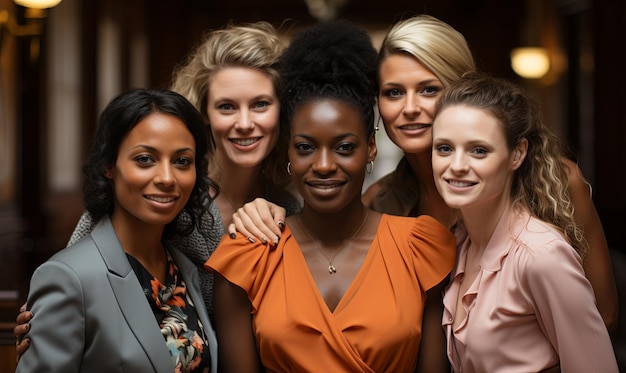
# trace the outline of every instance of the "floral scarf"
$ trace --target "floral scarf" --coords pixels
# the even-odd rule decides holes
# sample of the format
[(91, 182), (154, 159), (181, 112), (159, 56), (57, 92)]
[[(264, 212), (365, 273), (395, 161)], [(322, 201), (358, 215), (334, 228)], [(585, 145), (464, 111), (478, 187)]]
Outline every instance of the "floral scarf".
[(210, 358), (207, 340), (202, 323), (199, 319), (192, 301), (187, 292), (186, 285), (179, 271), (170, 254), (166, 251), (167, 258), (166, 285), (162, 284), (153, 276), (132, 256), (127, 255), (134, 271), (138, 278), (158, 323), (175, 366), (175, 372), (185, 373), (208, 372), (210, 365)]

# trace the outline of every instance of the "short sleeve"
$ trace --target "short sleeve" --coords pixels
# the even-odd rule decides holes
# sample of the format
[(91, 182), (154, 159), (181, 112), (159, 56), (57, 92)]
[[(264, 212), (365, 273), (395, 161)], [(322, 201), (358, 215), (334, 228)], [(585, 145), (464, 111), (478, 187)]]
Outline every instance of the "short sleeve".
[(205, 264), (205, 269), (216, 272), (232, 283), (246, 291), (253, 306), (256, 309), (258, 305), (254, 303), (256, 296), (266, 284), (277, 265), (282, 255), (282, 244), (286, 240), (282, 239), (277, 248), (271, 248), (270, 243), (264, 244), (257, 240), (253, 243), (239, 233), (235, 240), (228, 236), (224, 236), (217, 248)]
[(430, 216), (423, 215), (415, 219), (416, 221), (411, 230), (411, 235), (409, 243), (415, 257), (414, 264), (421, 285), (424, 291), (426, 291), (438, 284), (448, 275), (453, 268), (456, 256), (456, 238), (449, 229)]
[(441, 282), (452, 270), (456, 255), (456, 240), (451, 231), (432, 217), (424, 215), (414, 218), (384, 215), (384, 225), (380, 227), (380, 245), (390, 244), (398, 247), (406, 265), (413, 266), (412, 270), (418, 278), (421, 288), (425, 292)]

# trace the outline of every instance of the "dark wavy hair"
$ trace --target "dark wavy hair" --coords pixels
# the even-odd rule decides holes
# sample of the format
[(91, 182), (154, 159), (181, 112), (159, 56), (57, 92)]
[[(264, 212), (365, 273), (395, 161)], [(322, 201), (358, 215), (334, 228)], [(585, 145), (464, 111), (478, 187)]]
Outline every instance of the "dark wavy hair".
[(375, 116), (374, 109), (377, 92), (377, 53), (366, 31), (352, 23), (344, 20), (336, 20), (318, 24), (296, 35), (283, 54), (279, 64), (279, 69), (283, 82), (283, 88), (280, 95), (281, 111), (281, 134), (289, 138), (289, 126), (296, 110), (304, 103), (320, 98), (329, 98), (339, 100), (357, 108), (367, 126), (366, 131), (368, 136), (374, 133)]
[(82, 169), (85, 177), (83, 186), (85, 207), (94, 222), (113, 212), (115, 196), (111, 181), (105, 177), (105, 170), (113, 166), (117, 159), (121, 142), (137, 124), (150, 114), (157, 113), (164, 113), (178, 118), (183, 122), (194, 138), (196, 146), (195, 161), (196, 181), (189, 200), (183, 209), (172, 222), (166, 225), (164, 232), (164, 239), (177, 235), (188, 235), (199, 225), (203, 215), (209, 214), (208, 208), (214, 197), (209, 192), (211, 187), (215, 191), (215, 183), (207, 177), (207, 165), (208, 139), (206, 126), (200, 114), (190, 102), (178, 93), (166, 90), (155, 90), (135, 89), (123, 93), (112, 100), (101, 114), (92, 141), (91, 146)]

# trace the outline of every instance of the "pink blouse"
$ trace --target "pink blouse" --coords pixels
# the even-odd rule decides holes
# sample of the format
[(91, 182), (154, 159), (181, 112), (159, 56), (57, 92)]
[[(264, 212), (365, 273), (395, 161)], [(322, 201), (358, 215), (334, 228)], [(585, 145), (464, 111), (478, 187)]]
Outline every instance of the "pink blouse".
[(585, 276), (580, 257), (556, 230), (547, 224), (529, 215), (527, 209), (517, 213), (510, 210), (503, 214), (481, 258), (481, 269), (461, 300), (467, 314), (457, 328), (453, 329), (457, 298), (465, 269), (466, 251), (470, 243), (469, 237), (463, 234), (458, 246), (458, 260), (444, 297), (443, 325), (447, 335), (447, 352), (454, 371), (466, 373), (473, 372), (537, 372), (559, 364), (562, 372), (618, 372), (615, 356), (607, 330), (596, 307), (593, 290)]

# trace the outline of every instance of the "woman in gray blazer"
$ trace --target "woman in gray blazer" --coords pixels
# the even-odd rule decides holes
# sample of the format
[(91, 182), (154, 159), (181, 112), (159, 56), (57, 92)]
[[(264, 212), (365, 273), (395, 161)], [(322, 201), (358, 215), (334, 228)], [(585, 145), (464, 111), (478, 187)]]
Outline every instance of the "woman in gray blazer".
[(98, 224), (90, 235), (56, 254), (36, 270), (32, 277), (27, 303), (34, 315), (29, 334), (33, 341), (18, 363), (17, 372), (215, 372), (217, 365), (217, 342), (203, 300), (196, 266), (169, 242), (172, 237), (189, 234), (204, 219), (211, 218), (207, 208), (215, 197), (208, 194), (215, 187), (206, 174), (207, 137), (205, 124), (196, 109), (182, 96), (170, 91), (131, 90), (115, 98), (102, 113), (84, 169), (85, 208)]

